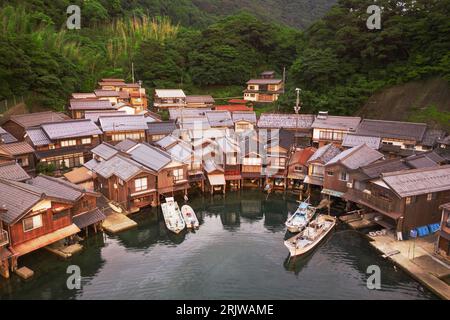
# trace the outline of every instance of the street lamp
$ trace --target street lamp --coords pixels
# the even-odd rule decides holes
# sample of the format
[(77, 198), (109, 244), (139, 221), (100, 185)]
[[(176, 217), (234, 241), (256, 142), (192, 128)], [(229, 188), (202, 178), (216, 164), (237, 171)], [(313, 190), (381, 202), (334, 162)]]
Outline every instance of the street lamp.
[(302, 90), (300, 88), (296, 88), (295, 90), (297, 95), (296, 102), (296, 106), (294, 108), (295, 113), (298, 114), (301, 109), (300, 94)]

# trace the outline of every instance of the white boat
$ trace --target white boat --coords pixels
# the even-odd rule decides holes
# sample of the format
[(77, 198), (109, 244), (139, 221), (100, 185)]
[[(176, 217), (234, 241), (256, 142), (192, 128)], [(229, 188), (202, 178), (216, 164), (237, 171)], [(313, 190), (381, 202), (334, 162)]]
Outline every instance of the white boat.
[(161, 206), (166, 225), (169, 230), (177, 234), (181, 232), (186, 226), (185, 222), (182, 215), (177, 202), (175, 202), (173, 197), (168, 197), (170, 198), (166, 198), (166, 203), (161, 204)]
[(293, 215), (288, 218), (285, 224), (289, 232), (293, 233), (297, 233), (303, 230), (314, 216), (316, 212), (316, 208), (312, 206), (306, 202), (300, 202), (299, 206)]
[(199, 228), (199, 222), (195, 213), (193, 209), (188, 205), (183, 205), (181, 209), (181, 212), (185, 222), (188, 229), (194, 229)]
[(302, 255), (307, 253), (317, 246), (336, 225), (336, 218), (331, 216), (325, 215), (319, 215), (315, 220), (311, 221), (309, 225), (301, 232), (293, 237), (289, 239), (284, 242), (285, 245), (289, 250), (291, 257)]

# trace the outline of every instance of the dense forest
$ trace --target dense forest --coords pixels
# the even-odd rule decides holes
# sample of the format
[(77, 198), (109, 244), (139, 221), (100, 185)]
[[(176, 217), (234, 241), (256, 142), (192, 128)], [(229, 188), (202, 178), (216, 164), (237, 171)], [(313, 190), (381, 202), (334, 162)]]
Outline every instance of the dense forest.
[[(397, 84), (437, 76), (450, 80), (450, 0), (425, 0), (407, 1), (377, 0), (382, 9), (382, 30), (367, 30), (367, 7), (374, 1), (358, 0), (340, 0), (322, 17), (310, 25), (308, 19), (320, 14), (334, 1), (304, 1), (270, 0), (257, 7), (259, 1), (245, 0), (240, 7), (233, 0), (177, 0), (173, 1), (153, 0), (110, 1), (102, 0), (71, 1), (65, 0), (7, 0), (0, 11), (0, 100), (15, 96), (25, 96), (29, 105), (34, 105), (62, 109), (70, 93), (76, 91), (92, 91), (99, 78), (116, 76), (130, 79), (132, 61), (136, 69), (136, 76), (150, 89), (157, 87), (180, 87), (191, 93), (211, 92), (218, 95), (231, 96), (240, 94), (246, 80), (265, 69), (274, 69), (280, 74), (287, 67), (287, 93), (274, 108), (291, 111), (296, 87), (301, 87), (304, 110), (311, 111), (326, 109), (338, 114), (352, 114), (377, 90)], [(68, 30), (63, 28), (67, 17), (65, 10), (69, 3), (80, 3), (82, 10), (82, 30)], [(305, 15), (299, 4), (316, 11)], [(292, 17), (296, 14), (304, 20), (295, 22)], [(303, 30), (292, 26), (310, 26)], [(263, 9), (271, 3), (273, 10)]]

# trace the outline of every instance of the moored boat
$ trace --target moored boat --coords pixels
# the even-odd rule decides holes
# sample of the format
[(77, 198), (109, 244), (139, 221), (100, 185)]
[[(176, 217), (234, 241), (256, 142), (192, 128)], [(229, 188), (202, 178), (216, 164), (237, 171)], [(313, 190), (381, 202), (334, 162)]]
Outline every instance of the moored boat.
[(297, 233), (303, 230), (314, 216), (316, 212), (316, 208), (312, 206), (306, 202), (300, 202), (299, 206), (293, 215), (288, 218), (285, 224), (289, 232), (293, 233)]
[(325, 215), (319, 215), (315, 220), (311, 221), (307, 227), (302, 231), (298, 234), (284, 242), (285, 245), (289, 250), (291, 257), (303, 255), (309, 252), (317, 246), (331, 231), (335, 227), (336, 223), (336, 218), (331, 216)]
[(175, 199), (171, 197), (166, 199), (166, 203), (161, 204), (161, 206), (166, 225), (169, 230), (177, 234), (181, 232), (186, 226), (185, 222), (182, 215), (178, 205), (174, 200)]
[(193, 209), (188, 205), (183, 205), (181, 209), (181, 212), (184, 220), (188, 229), (194, 229), (199, 228), (199, 222), (197, 217)]

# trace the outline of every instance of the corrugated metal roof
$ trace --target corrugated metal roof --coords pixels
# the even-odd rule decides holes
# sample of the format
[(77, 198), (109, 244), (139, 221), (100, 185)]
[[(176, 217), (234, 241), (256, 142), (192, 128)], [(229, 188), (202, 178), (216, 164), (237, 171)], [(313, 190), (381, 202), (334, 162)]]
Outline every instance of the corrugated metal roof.
[(362, 144), (365, 144), (371, 148), (377, 150), (380, 148), (381, 141), (380, 137), (369, 136), (365, 136), (348, 133), (349, 134), (345, 134), (343, 139), (342, 146), (351, 148)]
[(262, 113), (258, 121), (258, 127), (261, 128), (295, 129), (296, 128), (306, 129), (310, 129), (314, 121), (315, 117), (314, 115), (306, 114), (284, 114)]
[(333, 116), (332, 116), (325, 116), (327, 117), (322, 119), (317, 116), (312, 125), (312, 128), (329, 129), (337, 129), (344, 130), (357, 129), (361, 121), (360, 117)]
[(145, 143), (140, 143), (127, 153), (131, 154), (132, 159), (149, 168), (155, 171), (159, 171), (172, 161), (171, 155), (164, 151)]
[(144, 130), (148, 129), (148, 125), (144, 115), (128, 115), (126, 116), (114, 116), (100, 117), (99, 119), (102, 130), (106, 132), (134, 131)]
[(101, 135), (102, 131), (90, 120), (81, 119), (83, 120), (75, 120), (55, 123), (51, 123), (45, 124), (41, 126), (44, 131), (49, 138), (49, 139), (54, 140), (66, 138), (84, 137), (86, 136)]
[(7, 144), (0, 145), (0, 150), (4, 151), (5, 152), (14, 156), (17, 155), (22, 155), (32, 153), (35, 151), (32, 146), (28, 143), (24, 141), (23, 142), (19, 142)]
[(211, 159), (209, 159), (204, 162), (203, 167), (204, 169), (208, 174), (213, 172), (216, 171), (224, 172), (224, 170), (221, 166), (216, 164), (216, 162)]
[(106, 219), (106, 215), (103, 213), (97, 208), (95, 209), (90, 211), (73, 217), (73, 222), (78, 228), (82, 229), (92, 225), (100, 222)]
[(383, 158), (383, 154), (363, 144), (344, 151), (337, 155), (325, 164), (328, 166), (339, 163), (351, 170), (354, 170), (367, 165)]
[(389, 187), (401, 197), (405, 197), (450, 190), (450, 165), (430, 168), (410, 170), (383, 174), (382, 179)]
[(183, 90), (179, 89), (155, 89), (155, 95), (160, 98), (186, 98), (186, 96)]
[(58, 122), (66, 120), (70, 120), (70, 118), (64, 114), (50, 111), (46, 112), (32, 113), (20, 115), (13, 115), (10, 119), (24, 128), (27, 129), (27, 128), (39, 126), (45, 123), (54, 122)]
[(52, 143), (42, 128), (34, 128), (26, 130), (26, 133), (29, 138), (34, 146), (41, 146), (48, 145)]
[(112, 103), (108, 100), (85, 99), (84, 99), (71, 99), (70, 102), (69, 109), (72, 110), (110, 110), (117, 109), (117, 107), (112, 105)]
[(10, 161), (12, 162), (1, 163), (0, 166), (0, 178), (16, 181), (24, 181), (32, 178), (26, 173), (26, 172), (19, 164), (14, 161)]
[(112, 146), (104, 142), (104, 143), (101, 144), (92, 149), (91, 151), (93, 154), (98, 156), (105, 160), (108, 160), (118, 153), (119, 151)]
[(388, 138), (403, 139), (419, 141), (423, 139), (425, 132), (427, 128), (427, 125), (423, 123), (419, 123), (405, 122), (396, 121), (374, 120), (366, 119), (361, 122), (356, 131), (357, 134), (363, 135), (378, 136), (382, 138)]

